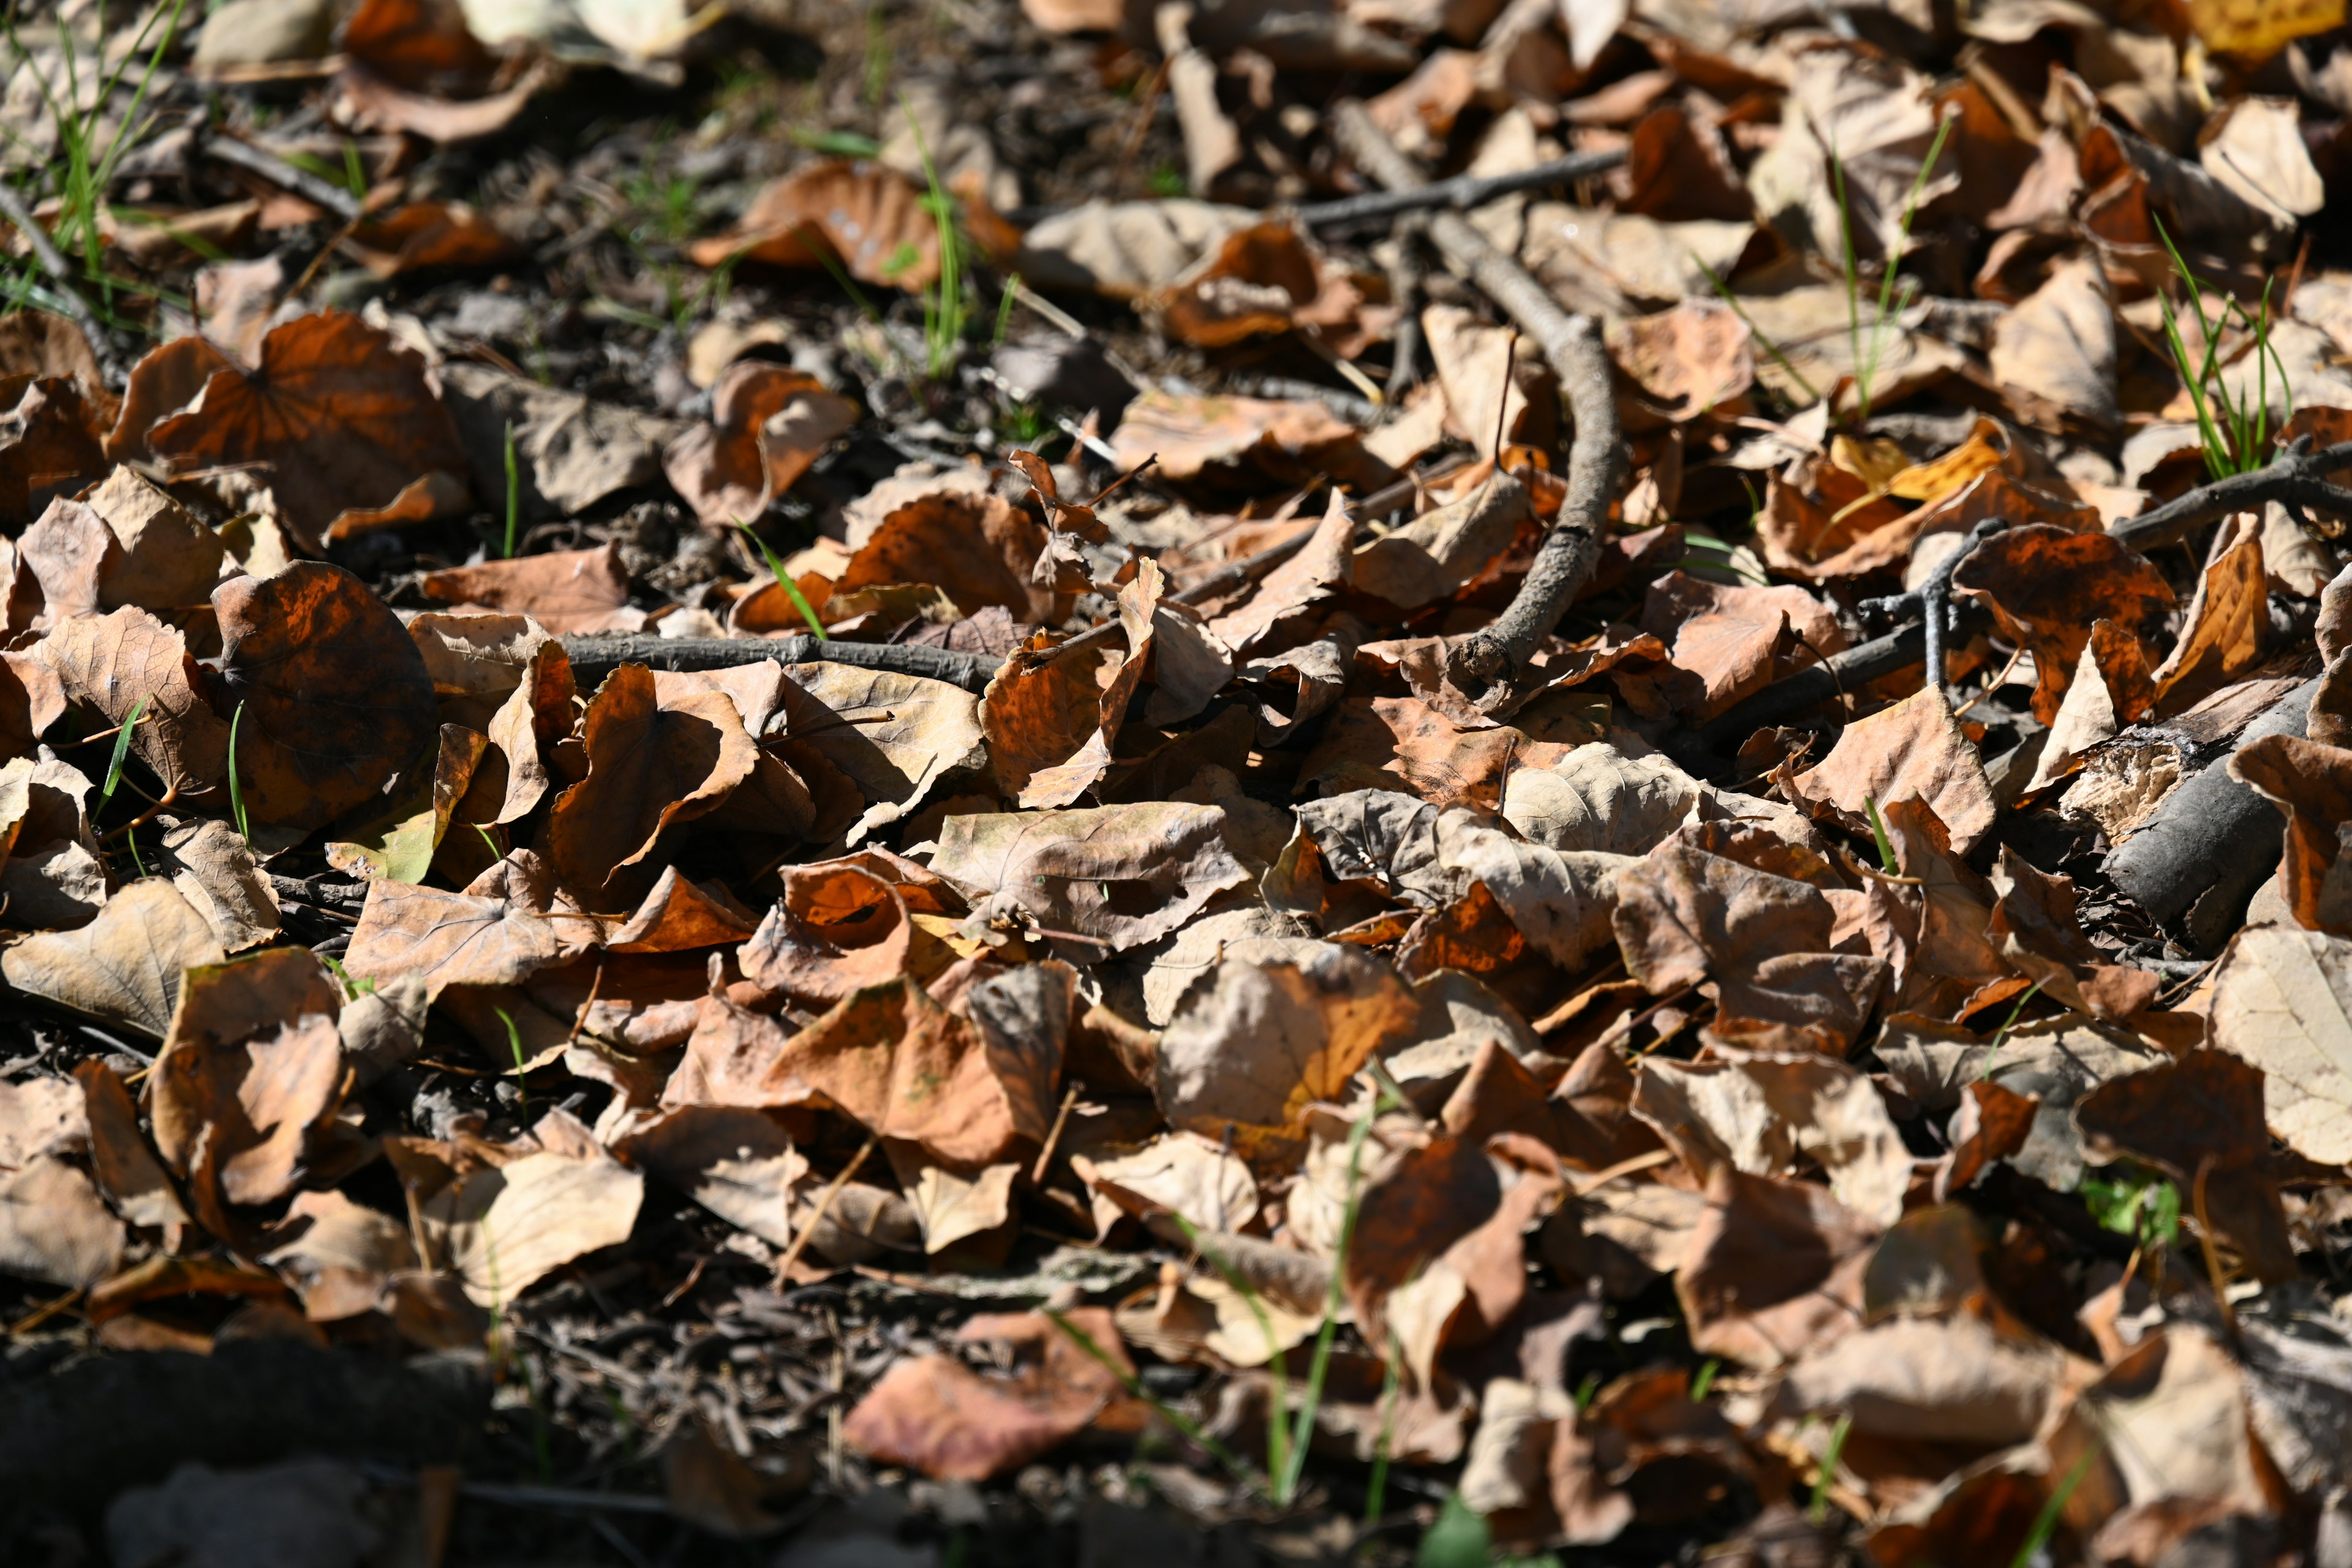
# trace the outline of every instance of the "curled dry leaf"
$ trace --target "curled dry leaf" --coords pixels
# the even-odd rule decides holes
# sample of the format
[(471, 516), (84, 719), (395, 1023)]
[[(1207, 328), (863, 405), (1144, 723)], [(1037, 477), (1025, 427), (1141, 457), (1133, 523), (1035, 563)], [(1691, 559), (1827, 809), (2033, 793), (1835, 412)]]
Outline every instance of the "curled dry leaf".
[(611, 543), (591, 550), (549, 552), (426, 573), (418, 585), (425, 596), (448, 604), (478, 605), (526, 616), (553, 633), (633, 632), (644, 626), (644, 613), (631, 607), (629, 580)]
[(716, 690), (688, 692), (668, 700), (658, 697), (653, 674), (642, 665), (624, 665), (606, 679), (589, 706), (582, 728), (588, 775), (556, 797), (548, 843), (554, 868), (567, 882), (593, 895), (605, 889), (616, 872), (650, 856), (664, 828), (711, 812), (751, 773), (759, 753), (734, 703)]
[(916, 932), (904, 900), (891, 881), (851, 859), (787, 868), (783, 878), (783, 895), (741, 950), (740, 960), (747, 980), (785, 994), (803, 1005), (830, 1007), (856, 991), (905, 973)]
[[(1092, 1424), (1136, 1373), (1108, 1310), (1080, 1306), (1062, 1314), (982, 1315), (966, 1321), (956, 1337), (966, 1343), (1010, 1343), (1020, 1355), (1012, 1379), (983, 1379), (953, 1356), (936, 1353), (898, 1361), (848, 1415), (842, 1432), (846, 1443), (878, 1462), (907, 1466), (939, 1479), (982, 1481), (1039, 1458)], [(1074, 1330), (1113, 1364), (1107, 1366), (1080, 1344)]]
[(88, 1177), (73, 1166), (55, 1158), (42, 1157), (0, 1175), (0, 1273), (77, 1290), (89, 1289), (113, 1275), (121, 1265), (127, 1240), (123, 1225), (110, 1212)]
[(781, 752), (801, 763), (812, 758), (850, 780), (867, 805), (849, 828), (845, 840), (854, 845), (872, 830), (910, 814), (940, 782), (986, 759), (975, 696), (952, 683), (831, 663), (787, 666), (782, 695), (786, 741)]
[(834, 161), (812, 164), (771, 183), (758, 195), (732, 232), (698, 242), (688, 251), (697, 265), (715, 268), (739, 259), (792, 268), (817, 268), (830, 258), (860, 281), (919, 291), (934, 284), (940, 272), (938, 220), (925, 209), (924, 195), (896, 172), (867, 163)]
[(2006, 638), (2022, 643), (2034, 657), (2037, 677), (2032, 709), (2045, 724), (2053, 721), (2095, 622), (2105, 620), (2137, 633), (2176, 605), (2171, 587), (2150, 563), (2106, 533), (2077, 532), (2037, 523), (1997, 532), (1973, 551), (1952, 577), (1955, 589), (1984, 600)]
[(1816, 1346), (1830, 1344), (1860, 1326), (1863, 1280), (1880, 1228), (1843, 1205), (1822, 1186), (1740, 1173), (1720, 1166), (1706, 1185), (1706, 1201), (1675, 1282), (1696, 1350), (1760, 1368), (1781, 1366)]
[(0, 973), (14, 988), (149, 1038), (163, 1038), (170, 1024), (184, 971), (197, 965), (221, 963), (226, 956), (208, 922), (167, 879), (152, 878), (133, 882), (114, 895), (91, 922), (76, 931), (38, 933), (0, 954)]
[(673, 486), (707, 527), (754, 522), (855, 420), (856, 407), (806, 373), (762, 361), (744, 360), (729, 366), (712, 394), (711, 422), (695, 426), (669, 444), (662, 465)]
[(57, 495), (69, 494), (101, 477), (108, 468), (99, 439), (99, 424), (77, 383), (56, 377), (9, 377), (0, 381), (0, 400), (14, 404), (9, 412), (0, 416), (0, 521), (19, 526), (37, 516)]
[(1796, 777), (1795, 787), (1801, 795), (1835, 806), (1852, 826), (1867, 830), (1866, 808), (1915, 798), (1924, 804), (1946, 829), (1955, 853), (1966, 857), (1993, 826), (1998, 809), (1977, 749), (1962, 732), (1939, 686), (1931, 683), (1903, 700), (1845, 727), (1834, 747), (1820, 765)]
[(263, 342), (259, 366), (251, 372), (231, 365), (215, 369), (194, 405), (156, 423), (146, 434), (147, 447), (174, 474), (247, 464), (266, 465), (267, 485), (283, 521), (310, 551), (385, 522), (420, 522), (463, 506), (469, 497), (465, 457), (450, 416), (427, 385), (422, 360), (386, 333), (345, 312), (322, 312), (277, 327)]
[(1068, 595), (1035, 580), (1034, 567), (1047, 547), (1047, 531), (1033, 516), (998, 495), (942, 489), (887, 510), (834, 584), (834, 592), (845, 595), (864, 587), (925, 583), (944, 591), (966, 617), (996, 605), (1024, 623), (1057, 622), (1067, 617)]
[(1206, 986), (1192, 993), (1161, 1038), (1154, 1095), (1171, 1124), (1217, 1138), (1232, 1128), (1235, 1150), (1252, 1161), (1271, 1161), (1303, 1145), (1307, 1110), (1317, 1102), (1342, 1099), (1348, 1081), (1377, 1050), (1419, 1024), (1422, 1011), (1410, 988), (1381, 960), (1328, 942), (1287, 962), (1222, 963)]
[[(221, 1194), (233, 1204), (260, 1205), (283, 1197), (308, 1173), (313, 1137), (324, 1131), (340, 1105), (345, 1076), (334, 1019), (330, 1013), (310, 1013), (242, 1038), (222, 1038), (190, 1029), (184, 1003), (173, 1037), (157, 1058), (152, 1099), (158, 1148), (167, 1163), (185, 1176), (199, 1147), (207, 1158), (205, 1178), (217, 1181)], [(197, 967), (185, 982), (190, 992), (216, 982), (215, 974)], [(276, 953), (265, 953), (245, 962), (275, 961)], [(314, 971), (316, 961), (297, 953)]]
[(1168, 801), (1102, 808), (948, 817), (942, 824), (931, 869), (972, 897), (975, 919), (998, 921), (1024, 919), (1049, 936), (1118, 952), (1166, 934), (1183, 923), (1215, 893), (1249, 879), (1225, 843), (1225, 814), (1219, 808)]
[(231, 578), (213, 594), (223, 642), (221, 681), (228, 707), (243, 710), (236, 760), (250, 819), (275, 826), (312, 829), (377, 795), (393, 776), (423, 752), (439, 729), (433, 684), (415, 643), (392, 610), (347, 572), (322, 563), (302, 562), (270, 578)]

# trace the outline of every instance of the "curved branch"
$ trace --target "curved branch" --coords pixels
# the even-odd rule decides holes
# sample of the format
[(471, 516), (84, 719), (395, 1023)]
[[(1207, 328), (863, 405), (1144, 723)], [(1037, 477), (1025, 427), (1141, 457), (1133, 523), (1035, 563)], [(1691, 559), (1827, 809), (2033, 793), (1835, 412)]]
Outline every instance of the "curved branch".
[[(1482, 702), (1501, 700), (1507, 679), (1527, 662), (1591, 574), (1624, 458), (1613, 389), (1613, 372), (1591, 319), (1566, 312), (1545, 288), (1456, 212), (1438, 212), (1429, 216), (1427, 233), (1451, 270), (1475, 283), (1533, 339), (1561, 383), (1574, 426), (1565, 502), (1515, 599), (1490, 625), (1454, 646), (1448, 656), (1448, 679), (1465, 691), (1480, 693)], [(1428, 182), (1375, 125), (1361, 102), (1347, 100), (1334, 108), (1331, 124), (1336, 143), (1358, 168), (1391, 190), (1419, 189)]]
[(624, 663), (644, 664), (654, 669), (678, 672), (728, 668), (771, 660), (785, 663), (829, 662), (950, 682), (979, 696), (1003, 661), (995, 656), (919, 645), (862, 644), (803, 636), (735, 638), (666, 638), (652, 635), (569, 634), (561, 638), (577, 682), (584, 689), (592, 689)]

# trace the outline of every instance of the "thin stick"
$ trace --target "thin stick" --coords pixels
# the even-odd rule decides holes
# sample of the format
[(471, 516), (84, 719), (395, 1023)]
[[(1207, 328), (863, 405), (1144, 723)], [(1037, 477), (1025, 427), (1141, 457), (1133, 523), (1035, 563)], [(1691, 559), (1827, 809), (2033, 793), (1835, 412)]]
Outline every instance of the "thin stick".
[[(1573, 424), (1566, 500), (1512, 603), (1488, 626), (1451, 647), (1446, 657), (1447, 679), (1460, 689), (1477, 693), (1482, 707), (1497, 706), (1509, 696), (1511, 682), (1591, 575), (1625, 457), (1615, 400), (1614, 372), (1592, 320), (1563, 311), (1550, 292), (1456, 212), (1432, 214), (1427, 233), (1451, 270), (1475, 283), (1536, 341), (1567, 395)], [(1334, 107), (1331, 122), (1336, 142), (1357, 166), (1393, 191), (1428, 188), (1423, 175), (1380, 131), (1363, 104), (1351, 99)]]
[(780, 1282), (789, 1283), (790, 1272), (818, 1226), (824, 1223), (838, 1195), (874, 1151), (878, 1142), (878, 1134), (871, 1135), (851, 1161), (824, 1190), (811, 1218), (793, 1238), (775, 1273)]
[[(1407, 188), (1396, 188), (1299, 207), (1294, 215), (1299, 223), (1309, 227), (1330, 226), (1443, 208), (1460, 210), (1476, 207), (1495, 198), (1522, 191), (1570, 184), (1620, 167), (1626, 159), (1622, 150), (1575, 153), (1517, 171), (1485, 176), (1459, 175)], [(1382, 184), (1392, 184), (1374, 171), (1365, 170)]]
[(1057, 1113), (1033, 1168), (1032, 1178), (1034, 1185), (1044, 1186), (1048, 1167), (1073, 1109), (1084, 1086), (1082, 1082), (1073, 1080), (1066, 1092)]
[(567, 1050), (576, 1044), (584, 1026), (585, 1021), (598, 998), (604, 972), (604, 964), (600, 961), (592, 983), (592, 989), (577, 1012), (566, 1047)]
[(78, 288), (78, 274), (56, 247), (48, 233), (41, 227), (15, 188), (0, 182), (0, 212), (25, 238), (37, 263), (58, 288), (66, 310), (88, 339), (101, 373), (109, 384), (120, 384), (125, 377), (109, 336)]
[(204, 153), (213, 159), (239, 167), (331, 213), (346, 225), (355, 222), (362, 215), (362, 205), (350, 192), (256, 145), (225, 137), (215, 137), (204, 142)]

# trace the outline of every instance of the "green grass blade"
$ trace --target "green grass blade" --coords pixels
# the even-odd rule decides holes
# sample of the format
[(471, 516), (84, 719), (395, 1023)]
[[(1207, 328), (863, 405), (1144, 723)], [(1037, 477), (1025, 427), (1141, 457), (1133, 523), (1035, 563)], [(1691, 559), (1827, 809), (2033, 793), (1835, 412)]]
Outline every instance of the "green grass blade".
[(237, 763), (237, 746), (242, 716), (247, 704), (241, 700), (233, 716), (227, 748), (227, 770), (232, 805), (240, 835), (251, 846), (251, 837), (247, 814), (243, 796)]
[(1691, 258), (1707, 279), (1714, 290), (1750, 330), (1752, 337), (1791, 378), (1805, 394), (1816, 402), (1822, 401), (1823, 395), (1799, 370), (1776, 342), (1761, 331), (1740, 304), (1725, 281), (1710, 266), (1694, 252), (1689, 252)]
[(1842, 1451), (1852, 1427), (1852, 1417), (1849, 1414), (1841, 1415), (1832, 1429), (1827, 1449), (1821, 1463), (1807, 1510), (1808, 1521), (1819, 1524), (1826, 1520), (1830, 1502), (1830, 1491)]
[(2011, 1564), (2011, 1568), (2029, 1568), (2053, 1534), (2063, 1510), (2097, 1458), (2103, 1445), (2093, 1445), (2072, 1467), (2057, 1489), (2048, 1499)]
[(734, 524), (761, 553), (777, 584), (782, 587), (815, 637), (822, 642), (831, 640), (813, 606), (779, 559), (763, 540), (746, 524), (738, 520)]
[(514, 1065), (520, 1096), (519, 1103), (521, 1114), (527, 1118), (529, 1113), (529, 1100), (527, 1082), (525, 1079), (525, 1059), (518, 1026), (509, 1012), (503, 1008), (495, 1008), (505, 1027)]
[(1362, 1152), (1380, 1103), (1377, 1098), (1351, 1130), (1349, 1142), (1346, 1188), (1348, 1194), (1340, 1234), (1332, 1256), (1330, 1279), (1324, 1316), (1310, 1363), (1307, 1384), (1289, 1444), (1289, 1470), (1276, 1477), (1275, 1501), (1286, 1507), (1296, 1498), (1325, 1384), (1337, 1331), (1339, 1312), (1345, 1300), (1344, 1281), (1346, 1264), (1360, 1211)]
[(1865, 809), (1883, 871), (1889, 875), (1899, 875), (1899, 862), (1873, 797), (1865, 794)]
[(1048, 1307), (1043, 1310), (1050, 1321), (1117, 1379), (1129, 1395), (1148, 1405), (1176, 1431), (1209, 1455), (1241, 1482), (1263, 1489), (1267, 1479), (1194, 1422), (1152, 1393), (1064, 1313)]
[(503, 453), (507, 495), (503, 556), (509, 560), (514, 559), (519, 521), (520, 491), (519, 462), (511, 421), (504, 428)]
[(141, 722), (149, 700), (148, 697), (142, 696), (120, 728), (115, 741), (101, 792), (101, 811), (109, 804), (119, 784), (136, 726)]
[(1288, 1471), (1288, 1383), (1286, 1355), (1277, 1342), (1273, 1324), (1259, 1292), (1204, 1240), (1195, 1226), (1184, 1215), (1170, 1211), (1188, 1244), (1213, 1266), (1227, 1285), (1240, 1296), (1256, 1321), (1267, 1349), (1270, 1388), (1268, 1416), (1268, 1458), (1271, 1474), (1279, 1478)]

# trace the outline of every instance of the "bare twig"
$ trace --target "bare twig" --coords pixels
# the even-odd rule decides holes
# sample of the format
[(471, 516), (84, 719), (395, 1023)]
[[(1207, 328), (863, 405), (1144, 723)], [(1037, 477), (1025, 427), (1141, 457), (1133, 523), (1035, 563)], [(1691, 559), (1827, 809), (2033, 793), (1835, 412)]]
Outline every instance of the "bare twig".
[(1832, 700), (1845, 691), (1920, 662), (1927, 654), (1927, 636), (1924, 622), (1914, 622), (1885, 637), (1854, 647), (1797, 671), (1740, 702), (1700, 729), (1700, 738), (1712, 748), (1737, 743), (1754, 731), (1778, 723)]
[[(1454, 646), (1448, 655), (1448, 679), (1460, 688), (1495, 701), (1506, 697), (1507, 678), (1525, 664), (1592, 574), (1607, 514), (1624, 461), (1611, 367), (1593, 321), (1564, 311), (1547, 289), (1456, 212), (1438, 212), (1428, 217), (1428, 237), (1454, 272), (1475, 283), (1533, 339), (1561, 382), (1574, 425), (1565, 502), (1516, 597), (1492, 624)], [(1346, 100), (1331, 111), (1334, 141), (1360, 169), (1393, 190), (1423, 188), (1427, 182), (1376, 126), (1361, 102)]]
[(803, 636), (735, 638), (664, 638), (655, 635), (570, 634), (562, 638), (576, 680), (584, 689), (592, 689), (623, 664), (638, 663), (661, 671), (696, 671), (732, 668), (771, 660), (785, 663), (828, 662), (947, 681), (979, 695), (1002, 661), (993, 656), (927, 646), (862, 644)]
[(858, 1152), (825, 1188), (810, 1219), (799, 1229), (777, 1268), (776, 1279), (789, 1284), (790, 1272), (817, 1228), (824, 1222), (839, 1194), (873, 1152), (878, 1142), (878, 1135), (870, 1135)]
[(254, 144), (225, 137), (213, 137), (203, 142), (205, 155), (249, 172), (330, 213), (346, 225), (356, 222), (362, 214), (361, 203), (352, 193)]
[(24, 237), (37, 262), (55, 283), (68, 315), (84, 331), (102, 374), (110, 384), (120, 384), (125, 378), (109, 335), (80, 292), (79, 273), (58, 249), (48, 233), (42, 228), (16, 189), (0, 181), (0, 213)]
[(1391, 181), (1358, 160), (1358, 167), (1389, 188), (1380, 192), (1303, 206), (1295, 212), (1298, 221), (1308, 227), (1328, 227), (1442, 208), (1458, 211), (1475, 207), (1498, 197), (1526, 190), (1565, 184), (1614, 169), (1625, 161), (1622, 149), (1572, 154), (1517, 171), (1484, 176), (1462, 175), (1434, 182), (1417, 182), (1409, 187)]
[(2306, 510), (2352, 518), (2352, 489), (2330, 481), (2328, 476), (2352, 467), (2352, 441), (2315, 450), (2306, 436), (2263, 468), (2213, 481), (2140, 515), (2116, 523), (2108, 531), (2127, 545), (2144, 552), (2179, 541), (2200, 526), (2277, 500), (2307, 527)]

